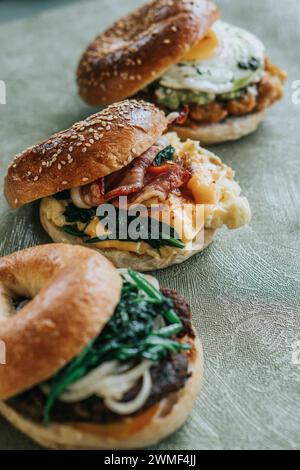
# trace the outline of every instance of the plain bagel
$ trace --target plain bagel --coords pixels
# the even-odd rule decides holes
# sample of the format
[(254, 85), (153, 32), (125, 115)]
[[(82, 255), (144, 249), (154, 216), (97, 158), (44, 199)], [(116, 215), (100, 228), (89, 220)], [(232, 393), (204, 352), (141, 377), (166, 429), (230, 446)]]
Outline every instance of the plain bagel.
[(141, 7), (116, 23), (110, 28), (100, 35), (90, 44), (80, 60), (77, 73), (77, 80), (81, 97), (90, 104), (94, 105), (107, 104), (133, 95), (158, 78), (173, 64), (178, 62), (197, 42), (203, 38), (211, 26), (219, 18), (219, 12), (216, 6), (209, 0), (156, 0)]
[[(26, 249), (0, 259), (0, 338), (6, 346), (7, 354), (7, 365), (0, 367), (0, 399), (4, 399), (28, 389), (50, 377), (74, 357), (79, 354), (89, 341), (99, 334), (104, 326), (113, 314), (119, 299), (121, 288), (120, 276), (109, 261), (102, 256), (87, 248), (52, 244)], [(29, 303), (16, 313), (13, 304), (13, 299), (21, 297), (30, 299)]]

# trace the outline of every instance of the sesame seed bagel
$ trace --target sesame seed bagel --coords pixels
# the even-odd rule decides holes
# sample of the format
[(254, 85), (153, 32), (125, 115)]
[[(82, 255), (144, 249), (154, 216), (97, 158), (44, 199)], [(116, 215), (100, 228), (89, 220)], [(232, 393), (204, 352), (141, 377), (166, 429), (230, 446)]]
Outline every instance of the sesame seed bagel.
[[(140, 255), (134, 253), (111, 248), (100, 248), (100, 246), (95, 247), (91, 244), (89, 248), (99, 252), (111, 261), (116, 268), (125, 268), (130, 267), (135, 270), (142, 272), (144, 272), (167, 268), (173, 265), (180, 264), (184, 262), (196, 254), (201, 252), (212, 243), (217, 232), (217, 230), (205, 229), (203, 245), (198, 246), (195, 242), (195, 247), (183, 249), (174, 249), (170, 251), (168, 256), (163, 256), (155, 258), (146, 254)], [(40, 220), (43, 227), (55, 243), (64, 243), (84, 246), (84, 242), (80, 239), (64, 232), (54, 225), (54, 223), (48, 219), (44, 209), (45, 202), (41, 200), (40, 211)]]
[(5, 181), (5, 196), (11, 208), (17, 208), (25, 204), (44, 197), (52, 195), (63, 190), (85, 185), (118, 170), (127, 165), (153, 145), (166, 129), (168, 124), (164, 113), (152, 104), (141, 101), (128, 100), (110, 106), (106, 109), (89, 117), (85, 120), (74, 124), (71, 128), (58, 133), (17, 155), (9, 168)]
[[(113, 314), (120, 297), (121, 287), (121, 277), (109, 261), (99, 254), (86, 248), (54, 244), (25, 249), (0, 259), (0, 340), (6, 345), (7, 363), (0, 367), (0, 399), (5, 399), (22, 392), (51, 377), (84, 349), (90, 341), (98, 335)], [(18, 312), (14, 311), (13, 300), (22, 297), (32, 299)]]
[(113, 26), (100, 35), (90, 44), (80, 60), (77, 73), (77, 78), (80, 97), (91, 105), (108, 104), (135, 94), (160, 76), (171, 66), (179, 61), (206, 33), (219, 16), (219, 12), (216, 6), (209, 0), (156, 0), (139, 8), (132, 13), (116, 22)]
[(250, 134), (256, 131), (259, 126), (263, 121), (265, 117), (265, 111), (253, 113), (243, 116), (226, 119), (224, 122), (214, 124), (202, 125), (193, 125), (193, 127), (185, 126), (175, 126), (171, 129), (178, 134), (183, 140), (190, 139), (199, 140), (204, 145), (210, 145), (223, 143), (225, 142), (237, 140)]

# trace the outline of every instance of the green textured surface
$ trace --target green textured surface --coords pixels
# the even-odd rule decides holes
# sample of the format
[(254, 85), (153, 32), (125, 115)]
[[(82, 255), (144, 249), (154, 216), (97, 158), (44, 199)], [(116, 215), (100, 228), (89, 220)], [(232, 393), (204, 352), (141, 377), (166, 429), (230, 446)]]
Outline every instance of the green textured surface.
[[(270, 110), (266, 121), (257, 133), (239, 142), (220, 146), (216, 150), (226, 163), (232, 165), (253, 209), (253, 221), (249, 227), (236, 231), (222, 230), (213, 245), (203, 254), (180, 266), (158, 273), (162, 283), (176, 289), (185, 295), (193, 307), (194, 320), (203, 342), (206, 364), (204, 387), (188, 422), (180, 431), (160, 444), (159, 449), (300, 449), (300, 366), (292, 363), (293, 343), (300, 340), (300, 244), (299, 240), (300, 166), (300, 132), (299, 125), (300, 107), (292, 104), (291, 81), (299, 79), (300, 3), (296, 0), (243, 0), (219, 0), (224, 19), (250, 29), (263, 39), (272, 59), (287, 69), (289, 76), (285, 100)], [(37, 141), (89, 114), (93, 110), (82, 104), (76, 94), (74, 71), (77, 60), (87, 41), (119, 15), (142, 2), (136, 1), (99, 0), (79, 3), (24, 20), (0, 25), (0, 78), (7, 83), (7, 105), (0, 105), (0, 169), (2, 181), (8, 163), (14, 154)], [(1, 197), (0, 242), (1, 255), (48, 240), (39, 225), (36, 204), (11, 213)], [(0, 419), (0, 449), (38, 448)]]

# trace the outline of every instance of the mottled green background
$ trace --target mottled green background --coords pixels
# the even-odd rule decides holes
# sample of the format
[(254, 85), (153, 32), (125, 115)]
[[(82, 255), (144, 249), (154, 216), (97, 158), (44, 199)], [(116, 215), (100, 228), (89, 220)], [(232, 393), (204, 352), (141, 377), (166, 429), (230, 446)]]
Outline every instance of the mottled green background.
[[(206, 366), (204, 386), (189, 421), (180, 431), (159, 445), (159, 449), (300, 449), (300, 365), (293, 364), (293, 347), (300, 338), (300, 243), (299, 239), (300, 165), (300, 106), (292, 103), (292, 81), (300, 79), (300, 2), (296, 0), (219, 0), (224, 19), (250, 29), (263, 39), (272, 59), (286, 68), (289, 74), (285, 100), (270, 110), (266, 121), (257, 133), (239, 142), (220, 146), (216, 150), (225, 161), (236, 169), (237, 177), (250, 201), (253, 211), (253, 221), (249, 227), (236, 231), (223, 230), (213, 245), (205, 253), (182, 265), (159, 273), (160, 281), (183, 293), (192, 304), (195, 322), (204, 344)], [(0, 105), (0, 176), (2, 181), (9, 161), (16, 152), (90, 114), (93, 110), (82, 103), (76, 95), (74, 72), (77, 60), (88, 40), (119, 16), (141, 2), (137, 0), (99, 0), (70, 3), (64, 8), (51, 8), (36, 16), (26, 13), (27, 19), (2, 22), (0, 26), (0, 78), (7, 84), (7, 105)], [(3, 197), (1, 201), (0, 240), (1, 255), (48, 240), (38, 222), (36, 206), (27, 207), (15, 212), (9, 211)], [(4, 422), (0, 420), (0, 449), (38, 448)], [(34, 8), (32, 0), (30, 14)]]

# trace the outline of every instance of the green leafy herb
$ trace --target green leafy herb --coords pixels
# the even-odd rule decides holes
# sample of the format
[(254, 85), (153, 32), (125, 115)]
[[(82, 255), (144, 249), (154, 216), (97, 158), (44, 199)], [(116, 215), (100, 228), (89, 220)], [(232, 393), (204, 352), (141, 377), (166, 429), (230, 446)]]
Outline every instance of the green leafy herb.
[[(158, 250), (164, 246), (170, 246), (181, 249), (185, 248), (185, 244), (180, 240), (178, 234), (175, 229), (162, 222), (155, 219), (140, 217), (140, 223), (139, 232), (143, 234), (147, 231), (147, 236), (136, 239), (132, 239), (127, 232), (127, 240), (135, 242), (143, 241), (148, 244), (153, 248)], [(115, 232), (115, 237), (110, 236), (108, 239), (121, 240), (120, 236), (119, 236), (122, 231), (120, 229), (121, 225), (127, 222), (128, 226), (137, 218), (134, 216), (128, 216), (126, 211), (116, 208), (117, 212), (116, 220), (117, 224)], [(85, 241), (88, 244), (98, 243), (105, 240), (98, 237), (93, 237)], [(159, 237), (155, 239), (150, 238), (152, 229)]]
[[(179, 238), (178, 234), (174, 228), (158, 220), (144, 217), (139, 217), (140, 223), (138, 229), (142, 236), (137, 239), (131, 238), (127, 232), (127, 241), (138, 242), (143, 241), (153, 248), (158, 250), (164, 246), (170, 246), (175, 248), (184, 249), (185, 245)], [(97, 237), (90, 238), (82, 232), (69, 225), (64, 225), (63, 230), (67, 233), (82, 238), (86, 237), (85, 243), (89, 244), (100, 243), (109, 239), (112, 240), (122, 240), (120, 233), (123, 233), (122, 227), (127, 223), (127, 227), (136, 219), (136, 215), (129, 216), (127, 212), (116, 207), (116, 225), (114, 237), (111, 235), (105, 239)], [(87, 225), (96, 215), (96, 208), (84, 209), (78, 208), (72, 202), (65, 208), (64, 215), (68, 223), (73, 223), (80, 222)], [(151, 232), (157, 233), (157, 238), (153, 239), (151, 237)], [(98, 216), (100, 221), (104, 218)]]
[(175, 324), (162, 328), (158, 331), (154, 331), (153, 335), (161, 337), (171, 337), (178, 334), (182, 331), (182, 325), (180, 324)]
[(70, 203), (66, 208), (63, 215), (65, 216), (67, 222), (72, 223), (79, 222), (84, 223), (88, 223), (95, 217), (96, 213), (96, 208), (84, 209), (79, 208), (77, 207), (72, 203)]
[[(191, 349), (189, 345), (175, 340), (176, 336), (182, 331), (183, 327), (182, 323), (175, 312), (172, 300), (166, 297), (142, 276), (133, 270), (129, 270), (129, 274), (134, 282), (132, 283), (124, 280), (120, 301), (113, 316), (99, 336), (87, 346), (81, 354), (63, 369), (48, 383), (52, 387), (44, 410), (44, 421), (47, 425), (51, 419), (51, 412), (56, 401), (66, 388), (105, 361), (116, 360), (123, 362), (132, 360), (136, 361), (145, 358), (153, 362), (161, 361), (170, 355), (179, 351)], [(160, 314), (167, 320), (167, 326), (155, 331), (155, 321)]]
[(150, 283), (146, 280), (146, 278), (137, 272), (130, 268), (129, 267), (128, 272), (131, 277), (136, 284), (138, 288), (144, 291), (152, 300), (156, 302), (161, 303), (164, 301), (164, 297), (162, 293), (158, 290)]
[(169, 145), (158, 153), (154, 160), (153, 165), (158, 166), (162, 165), (163, 162), (173, 160), (175, 152), (175, 148), (173, 146)]
[(65, 225), (63, 228), (63, 231), (66, 233), (79, 238), (83, 238), (87, 236), (84, 232), (78, 230), (74, 227), (69, 225)]
[(243, 70), (250, 70), (254, 71), (258, 70), (261, 66), (262, 65), (260, 60), (254, 57), (253, 57), (248, 60), (243, 60), (239, 62), (238, 63), (238, 67)]

